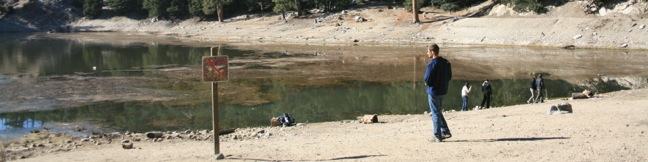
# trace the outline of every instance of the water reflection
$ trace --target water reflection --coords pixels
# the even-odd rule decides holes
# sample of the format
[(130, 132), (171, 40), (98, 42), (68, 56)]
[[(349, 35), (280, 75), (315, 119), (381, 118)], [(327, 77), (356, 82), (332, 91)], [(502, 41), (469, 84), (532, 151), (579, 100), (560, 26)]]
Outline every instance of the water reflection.
[[(286, 112), (294, 114), (299, 122), (316, 122), (351, 119), (363, 114), (416, 114), (427, 111), (426, 93), (420, 88), (414, 88), (412, 84), (407, 82), (379, 83), (350, 81), (339, 86), (329, 86), (304, 88), (284, 84), (280, 82), (260, 83), (266, 88), (263, 93), (268, 93), (279, 96), (278, 100), (268, 104), (249, 106), (225, 104), (221, 104), (221, 124), (227, 128), (238, 127), (263, 126), (268, 125), (270, 117)], [(27, 119), (31, 121), (62, 122), (72, 123), (89, 121), (105, 128), (126, 131), (172, 130), (191, 129), (211, 129), (210, 102), (204, 102), (186, 106), (174, 106), (161, 103), (133, 102), (119, 103), (105, 102), (77, 108), (48, 111), (0, 114), (0, 118)], [(524, 103), (528, 97), (528, 80), (494, 80), (493, 85), (494, 89), (493, 106), (500, 106)], [(453, 80), (450, 85), (450, 90), (444, 102), (444, 110), (459, 110), (460, 104), (460, 89), (464, 80)], [(576, 86), (560, 80), (547, 80), (546, 84), (549, 89), (549, 97), (566, 97), (571, 91), (580, 90)], [(482, 96), (476, 91), (470, 94), (472, 106), (477, 105)], [(6, 127), (16, 128), (21, 126), (5, 122)], [(480, 81), (468, 81), (474, 85), (479, 85)]]
[(10, 116), (4, 115), (0, 116), (0, 140), (4, 140), (28, 133), (33, 130), (42, 128), (44, 121), (36, 120), (35, 116), (30, 116), (30, 114), (21, 114), (19, 115), (8, 115)]

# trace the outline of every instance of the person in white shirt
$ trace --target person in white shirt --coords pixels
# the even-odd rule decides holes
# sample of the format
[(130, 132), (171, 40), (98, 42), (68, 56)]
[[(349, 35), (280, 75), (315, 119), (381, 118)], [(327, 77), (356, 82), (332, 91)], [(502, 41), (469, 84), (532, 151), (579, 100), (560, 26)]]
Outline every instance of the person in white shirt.
[(461, 111), (467, 111), (468, 107), (468, 96), (472, 88), (468, 82), (465, 82), (463, 87), (461, 91), (462, 103)]

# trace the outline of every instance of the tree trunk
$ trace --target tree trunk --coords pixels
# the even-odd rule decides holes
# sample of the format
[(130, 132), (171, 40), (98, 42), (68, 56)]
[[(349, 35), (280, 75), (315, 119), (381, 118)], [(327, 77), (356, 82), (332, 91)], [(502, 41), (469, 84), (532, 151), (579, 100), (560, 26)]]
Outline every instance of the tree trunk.
[(223, 12), (224, 14), (223, 7), (224, 9), (223, 4), (218, 4), (217, 7), (217, 12), (216, 10), (218, 19), (219, 22), (223, 22), (224, 18), (223, 20)]
[(418, 15), (417, 0), (411, 0), (412, 6), (413, 19), (413, 23), (420, 23), (419, 17)]
[(282, 11), (282, 17), (285, 23), (287, 22), (286, 16), (286, 12), (284, 11)]
[(297, 16), (303, 16), (303, 12), (302, 1), (300, 0), (293, 0), (295, 1), (294, 4), (295, 2), (297, 12)]

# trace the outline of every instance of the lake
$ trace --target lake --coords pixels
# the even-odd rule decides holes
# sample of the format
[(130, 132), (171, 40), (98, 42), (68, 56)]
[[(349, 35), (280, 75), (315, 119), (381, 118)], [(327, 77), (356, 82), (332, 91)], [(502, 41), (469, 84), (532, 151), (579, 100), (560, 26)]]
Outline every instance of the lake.
[[(209, 83), (201, 82), (198, 76), (201, 57), (209, 55), (211, 46), (217, 46), (221, 55), (228, 55), (231, 61), (232, 75), (230, 81), (221, 84), (221, 126), (227, 128), (267, 126), (271, 117), (286, 113), (292, 114), (298, 122), (320, 122), (352, 119), (363, 114), (421, 114), (428, 111), (426, 97), (421, 79), (426, 60), (422, 57), (425, 47), (318, 46), (179, 43), (170, 38), (155, 38), (139, 40), (102, 40), (102, 35), (83, 36), (97, 39), (75, 39), (52, 37), (42, 34), (25, 35), (3, 34), (0, 43), (0, 121), (0, 139), (12, 139), (36, 129), (49, 129), (71, 133), (83, 126), (83, 131), (76, 133), (80, 136), (91, 132), (205, 129), (211, 129), (211, 116)], [(611, 76), (648, 76), (643, 69), (647, 68), (648, 56), (644, 51), (581, 49), (574, 50), (510, 47), (451, 47), (442, 49), (442, 55), (452, 62), (454, 76), (443, 104), (444, 110), (459, 110), (461, 86), (467, 81), (473, 86), (470, 101), (471, 108), (479, 104), (482, 96), (478, 87), (485, 78), (492, 80), (494, 90), (493, 103), (495, 107), (525, 103), (529, 95), (530, 76), (533, 72), (546, 74), (547, 96), (551, 98), (562, 98), (584, 89), (579, 83), (602, 75)], [(54, 78), (62, 76), (76, 76), (79, 80), (67, 80), (63, 83), (82, 82), (90, 79), (119, 78), (121, 82), (112, 88), (125, 87), (163, 93), (173, 99), (157, 101), (118, 99), (109, 99), (78, 102), (74, 98), (83, 98), (83, 94), (116, 96), (127, 95), (128, 90), (107, 91), (95, 85), (82, 88), (58, 88), (48, 83), (62, 82)], [(599, 92), (607, 92), (628, 88), (616, 85), (604, 85)], [(142, 78), (156, 79), (150, 83), (144, 82)]]

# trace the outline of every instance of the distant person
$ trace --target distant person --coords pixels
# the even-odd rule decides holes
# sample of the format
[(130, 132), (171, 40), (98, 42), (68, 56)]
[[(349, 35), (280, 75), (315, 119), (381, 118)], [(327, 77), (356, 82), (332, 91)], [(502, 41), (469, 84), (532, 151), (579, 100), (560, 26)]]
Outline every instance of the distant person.
[(468, 109), (468, 96), (470, 92), (472, 87), (471, 88), (470, 83), (466, 82), (465, 81), (463, 88), (462, 86), (461, 94), (462, 100), (462, 104), (461, 111), (467, 111)]
[(433, 44), (428, 47), (427, 52), (427, 56), (432, 59), (426, 68), (424, 76), (424, 80), (427, 86), (426, 89), (426, 93), (428, 94), (429, 108), (431, 113), (433, 125), (433, 131), (435, 142), (442, 142), (444, 139), (452, 137), (446, 121), (442, 113), (442, 108), (441, 110), (443, 96), (447, 93), (448, 86), (451, 79), (452, 75), (451, 65), (449, 61), (439, 56), (439, 45)]
[(490, 108), (490, 106), (492, 98), (492, 89), (491, 84), (489, 80), (487, 80), (483, 82), (481, 87), (483, 95), (483, 99), (480, 106), (482, 108)]
[(535, 103), (536, 99), (535, 101), (536, 86), (535, 79), (536, 81), (537, 77), (536, 75), (533, 75), (531, 81), (531, 85), (530, 89), (531, 95), (530, 97), (527, 101), (527, 103)]
[(536, 92), (535, 104), (536, 103), (543, 103), (544, 101), (544, 96), (542, 92), (545, 89), (544, 84), (544, 80), (542, 74), (539, 74), (535, 80)]

